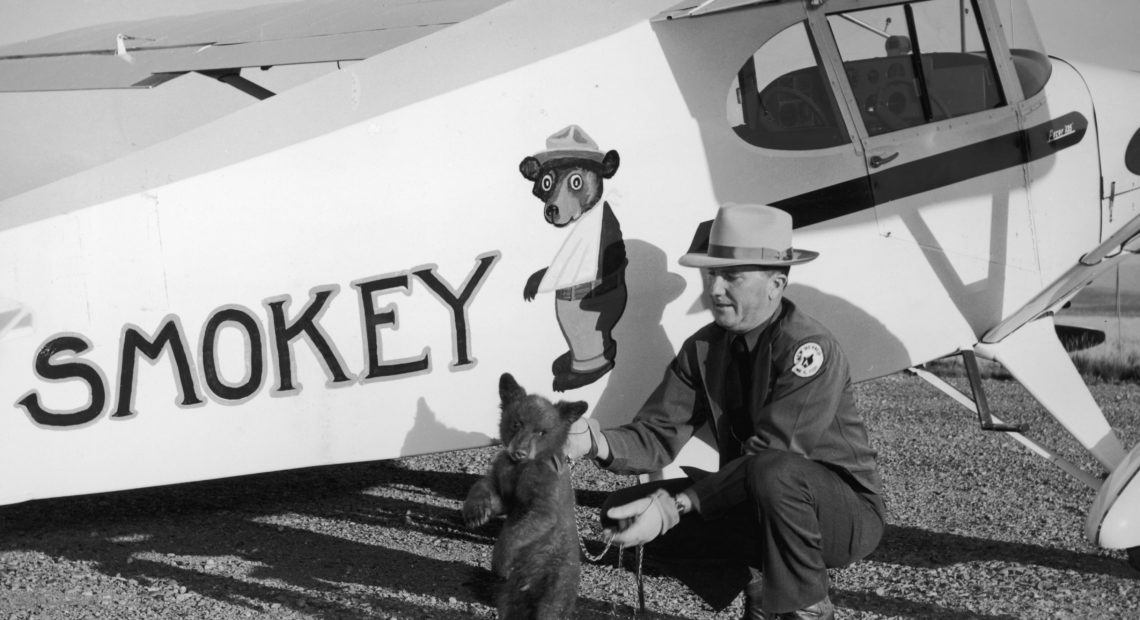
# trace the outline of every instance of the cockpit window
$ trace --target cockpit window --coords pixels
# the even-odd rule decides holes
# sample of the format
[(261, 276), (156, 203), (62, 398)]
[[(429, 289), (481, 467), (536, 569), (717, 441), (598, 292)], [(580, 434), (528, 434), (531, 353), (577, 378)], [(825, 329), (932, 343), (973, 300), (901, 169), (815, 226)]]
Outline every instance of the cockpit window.
[(1010, 38), (1010, 50), (1015, 71), (1019, 79), (1024, 97), (1028, 98), (1040, 92), (1050, 77), (1052, 68), (1050, 59), (1046, 54), (1032, 16), (1024, 0), (1000, 0), (996, 3), (998, 15), (1004, 30)]
[(801, 23), (784, 30), (768, 41), (740, 68), (728, 96), (728, 118), (735, 132), (750, 144), (766, 148), (786, 150), (804, 150), (824, 148), (847, 143), (851, 140), (842, 124), (829, 83), (820, 65), (817, 53), (811, 41), (805, 24)]
[(828, 20), (843, 60), (843, 65), (868, 132), (872, 136), (999, 107), (1007, 103), (997, 80), (991, 53), (982, 36), (973, 3), (959, 0), (923, 0), (885, 7), (830, 15)]

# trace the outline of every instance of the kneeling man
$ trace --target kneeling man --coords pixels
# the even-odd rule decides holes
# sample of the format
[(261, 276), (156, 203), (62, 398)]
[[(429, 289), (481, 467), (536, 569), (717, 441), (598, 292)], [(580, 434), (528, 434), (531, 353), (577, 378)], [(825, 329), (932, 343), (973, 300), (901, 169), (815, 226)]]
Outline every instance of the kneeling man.
[(713, 321), (685, 341), (658, 389), (629, 424), (602, 431), (594, 419), (579, 420), (565, 449), (572, 458), (588, 457), (614, 473), (650, 473), (669, 465), (700, 425), (709, 424), (715, 432), (721, 461), (719, 471), (697, 477), (654, 482), (613, 493), (602, 507), (602, 518), (615, 543), (629, 546), (649, 543), (648, 551), (670, 556), (711, 555), (744, 562), (753, 572), (746, 590), (746, 618), (832, 618), (827, 569), (846, 565), (868, 555), (878, 545), (884, 526), (880, 479), (863, 421), (855, 407), (847, 359), (829, 330), (784, 298), (791, 266), (815, 259), (818, 253), (793, 248), (791, 215), (769, 206), (725, 204), (713, 222), (707, 251), (685, 254), (679, 263), (700, 269)]

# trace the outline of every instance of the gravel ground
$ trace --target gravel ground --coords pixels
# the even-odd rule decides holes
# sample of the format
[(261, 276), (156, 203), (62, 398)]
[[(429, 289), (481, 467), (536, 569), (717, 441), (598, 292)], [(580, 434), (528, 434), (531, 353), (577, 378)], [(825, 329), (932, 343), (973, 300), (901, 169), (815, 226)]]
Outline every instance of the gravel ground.
[[(486, 574), (497, 525), (469, 531), (462, 526), (458, 510), (469, 486), (483, 471), (495, 450), (481, 449), (363, 464), (295, 471), (145, 490), (32, 502), (0, 508), (0, 618), (447, 618), (492, 617)], [(1140, 573), (1128, 566), (1123, 553), (1097, 549), (1082, 539), (1083, 521), (1094, 494), (1008, 438), (980, 431), (969, 413), (916, 378), (899, 375), (857, 386), (857, 396), (879, 454), (887, 491), (889, 526), (880, 548), (866, 560), (833, 573), (832, 595), (839, 618), (1140, 618)], [(600, 563), (586, 563), (581, 583), (577, 618), (635, 617), (637, 598), (629, 551), (620, 570), (612, 549)], [(1031, 424), (1029, 434), (1090, 471), (1099, 471), (1094, 462), (1015, 383), (989, 380), (986, 389), (993, 411), (1008, 422)], [(717, 612), (657, 566), (646, 563), (647, 618), (738, 618), (740, 599)], [(579, 525), (590, 552), (600, 551), (595, 511), (607, 491), (632, 481), (579, 464), (575, 468)], [(1093, 392), (1129, 447), (1140, 439), (1140, 420), (1132, 403), (1140, 402), (1140, 385), (1099, 385)]]

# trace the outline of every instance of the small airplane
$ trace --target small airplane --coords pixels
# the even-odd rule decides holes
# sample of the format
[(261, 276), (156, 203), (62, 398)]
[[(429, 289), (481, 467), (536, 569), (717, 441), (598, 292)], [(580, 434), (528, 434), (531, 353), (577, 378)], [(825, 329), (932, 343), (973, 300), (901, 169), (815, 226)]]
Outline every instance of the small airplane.
[[(1140, 569), (1140, 446), (1126, 447), (1109, 425), (1057, 337), (1053, 315), (1086, 285), (1140, 249), (1140, 76), (1046, 56), (1024, 0), (581, 0), (375, 1), (307, 0), (196, 16), (94, 27), (0, 48), (0, 91), (156, 87), (190, 72), (212, 76), (262, 101), (144, 150), (0, 201), (0, 408), (0, 504), (489, 445), (495, 432), (495, 380), (507, 370), (523, 385), (586, 400), (604, 426), (625, 422), (655, 387), (681, 340), (706, 322), (698, 272), (676, 267), (677, 257), (707, 240), (707, 225), (722, 202), (768, 203), (792, 213), (798, 245), (821, 252), (820, 259), (794, 269), (789, 297), (832, 328), (849, 353), (855, 382), (912, 369), (976, 413), (983, 428), (1007, 433), (1096, 491), (1085, 534), (1101, 547), (1125, 550)], [(997, 361), (1094, 457), (1106, 474), (1084, 471), (995, 417), (985, 401), (976, 358)], [(347, 60), (357, 62), (277, 94), (241, 74), (247, 68)], [(922, 366), (953, 355), (963, 358), (973, 393), (961, 394)], [(687, 446), (681, 463), (713, 459), (707, 436)]]

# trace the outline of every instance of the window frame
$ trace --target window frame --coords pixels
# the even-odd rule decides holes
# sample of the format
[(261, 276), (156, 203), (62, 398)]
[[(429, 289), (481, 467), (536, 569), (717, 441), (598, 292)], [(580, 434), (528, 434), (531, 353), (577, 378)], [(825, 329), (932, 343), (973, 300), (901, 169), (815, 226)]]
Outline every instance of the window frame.
[[(993, 0), (958, 0), (970, 3), (975, 11), (983, 44), (1005, 100), (1003, 105), (959, 116), (941, 119), (891, 131), (870, 134), (863, 119), (860, 103), (856, 98), (843, 64), (843, 58), (828, 21), (829, 16), (861, 10), (912, 4), (923, 0), (881, 0), (877, 2), (864, 0), (831, 0), (818, 9), (808, 11), (807, 22), (811, 37), (820, 52), (835, 96), (839, 99), (845, 120), (850, 124), (858, 143), (889, 136), (898, 138), (926, 133), (930, 128), (943, 128), (972, 119), (1005, 115), (1018, 108), (1025, 100)], [(923, 84), (924, 96), (927, 85)]]
[[(833, 149), (850, 145), (859, 140), (849, 117), (849, 111), (842, 99), (832, 73), (827, 69), (828, 59), (826, 53), (818, 47), (812, 30), (806, 19), (802, 18), (791, 23), (763, 42), (741, 66), (735, 74), (739, 76), (749, 62), (755, 63), (755, 59), (773, 39), (793, 29), (801, 29), (804, 39), (811, 53), (815, 69), (819, 71), (819, 76), (826, 101), (816, 101), (820, 106), (824, 105), (831, 114), (835, 123), (834, 129), (839, 135), (840, 140), (833, 144), (808, 146), (801, 148), (788, 148), (771, 144), (760, 144), (738, 133), (736, 137), (752, 147), (777, 152), (796, 152), (800, 153)], [(781, 79), (795, 73), (794, 70), (778, 77), (761, 88), (759, 83), (755, 84), (758, 96)], [(745, 119), (744, 127), (748, 127), (748, 116), (746, 104), (741, 100), (741, 112)], [(738, 79), (737, 88), (744, 89), (744, 81)]]

